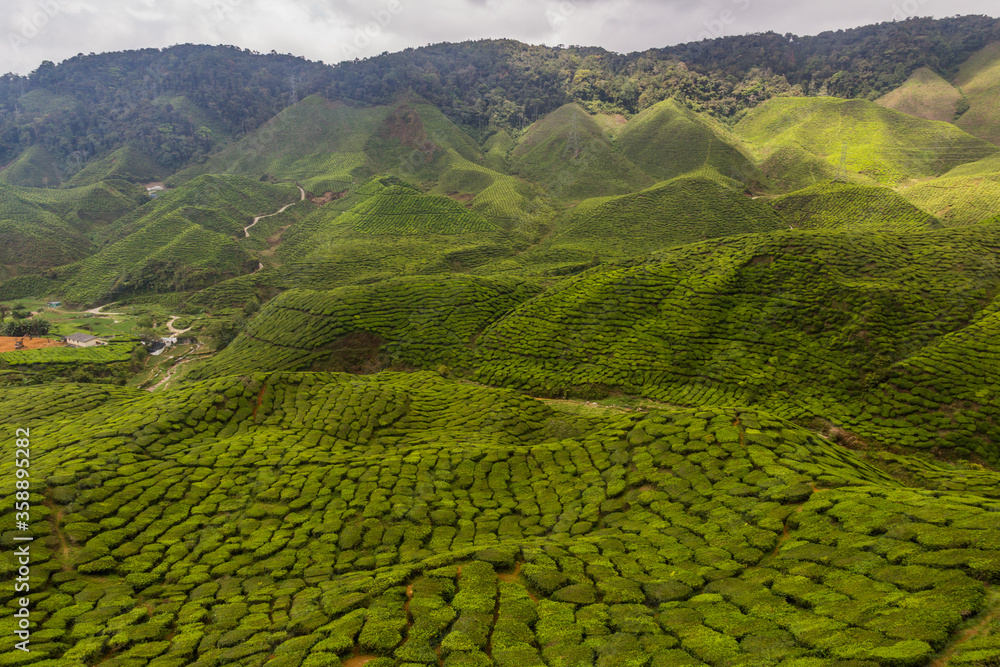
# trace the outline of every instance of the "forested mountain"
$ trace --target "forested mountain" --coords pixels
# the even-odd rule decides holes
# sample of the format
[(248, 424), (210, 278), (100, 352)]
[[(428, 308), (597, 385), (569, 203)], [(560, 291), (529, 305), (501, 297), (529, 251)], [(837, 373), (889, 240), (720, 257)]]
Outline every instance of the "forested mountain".
[(973, 53), (1000, 36), (1000, 21), (986, 17), (966, 16), (938, 20), (912, 19), (806, 37), (765, 33), (715, 39), (623, 55), (595, 47), (533, 46), (510, 40), (487, 40), (435, 45), (328, 66), (289, 55), (263, 54), (237, 48), (187, 45), (73, 57), (57, 65), (47, 61), (28, 76), (6, 75), (0, 79), (0, 163), (7, 163), (29, 146), (39, 145), (56, 154), (65, 181), (89, 160), (129, 144), (136, 145), (165, 167), (175, 169), (210, 152), (215, 147), (256, 128), (284, 108), (315, 92), (331, 99), (384, 105), (406, 91), (421, 96), (439, 108), (453, 121), (481, 138), (500, 128), (521, 128), (570, 101), (592, 111), (633, 114), (672, 96), (721, 118), (730, 118), (778, 94), (816, 94), (874, 98), (902, 84), (913, 71), (924, 66), (949, 77)]

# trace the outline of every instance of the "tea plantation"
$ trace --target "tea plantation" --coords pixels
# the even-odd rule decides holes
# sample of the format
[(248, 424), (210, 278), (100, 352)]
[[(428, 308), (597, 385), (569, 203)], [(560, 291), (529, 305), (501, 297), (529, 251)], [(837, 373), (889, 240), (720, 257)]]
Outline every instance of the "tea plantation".
[[(159, 394), (82, 386), (6, 390), (0, 403), (4, 421), (31, 429), (33, 465), (32, 590), (37, 624), (29, 653), (4, 651), (4, 665), (337, 665), (353, 656), (372, 656), (371, 665), (919, 665), (945, 646), (964, 620), (978, 613), (1000, 572), (995, 472), (950, 469), (902, 456), (896, 461), (947, 482), (946, 491), (905, 485), (848, 451), (766, 413), (740, 409), (622, 413), (601, 418), (568, 417), (519, 394), (452, 383), (430, 373), (359, 375), (270, 373), (218, 378)], [(5, 617), (4, 643), (11, 644), (12, 617)], [(1000, 656), (988, 643), (977, 655)]]
[[(17, 93), (13, 74), (0, 81), (5, 164), (0, 171), (0, 319), (49, 316), (56, 334), (81, 331), (113, 337), (107, 347), (23, 349), (8, 337), (0, 361), (0, 418), (10, 439), (30, 430), (30, 466), (0, 456), (0, 476), (29, 478), (29, 489), (0, 484), (5, 585), (0, 586), (0, 667), (986, 667), (1000, 665), (1000, 148), (996, 138), (997, 48), (978, 27), (987, 17), (965, 17), (938, 38), (923, 38), (924, 18), (827, 35), (850, 68), (836, 71), (822, 43), (768, 33), (626, 55), (578, 46), (551, 48), (493, 40), (434, 46), (327, 66), (281, 55), (193, 46), (135, 52), (136, 62), (157, 62), (175, 48), (200, 63), (98, 68), (102, 83), (64, 74), (91, 55), (33, 73)], [(114, 118), (93, 127), (84, 109), (113, 107), (76, 98), (92, 88), (114, 100)], [(30, 651), (16, 650), (14, 633), (23, 596), (29, 597)], [(31, 535), (29, 592), (10, 585), (22, 571), (13, 550)], [(769, 63), (743, 71), (735, 61), (779, 41)], [(157, 338), (183, 339), (161, 354)]]

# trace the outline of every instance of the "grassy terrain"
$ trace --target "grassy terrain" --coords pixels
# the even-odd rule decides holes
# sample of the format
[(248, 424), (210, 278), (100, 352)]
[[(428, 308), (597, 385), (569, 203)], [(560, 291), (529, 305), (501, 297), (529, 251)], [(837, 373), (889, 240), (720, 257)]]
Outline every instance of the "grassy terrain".
[(998, 148), (949, 124), (916, 118), (877, 105), (865, 100), (844, 100), (833, 98), (784, 97), (772, 99), (751, 111), (734, 129), (739, 136), (755, 146), (765, 174), (780, 183), (784, 181), (798, 185), (795, 189), (814, 184), (816, 169), (845, 171), (865, 178), (870, 183), (894, 185), (906, 179), (940, 175), (957, 165), (978, 160), (995, 154)]
[(171, 292), (198, 289), (221, 280), (255, 270), (259, 262), (238, 243), (254, 216), (272, 212), (297, 199), (298, 189), (290, 185), (273, 185), (234, 176), (202, 176), (117, 220), (113, 226), (104, 231), (102, 249), (90, 257), (57, 270), (56, 277), (62, 280), (58, 293), (63, 300), (83, 304), (112, 301), (123, 297), (150, 292)]
[(950, 225), (962, 225), (975, 223), (994, 218), (1000, 214), (1000, 158), (994, 157), (958, 166), (939, 177), (899, 188), (900, 194), (914, 205), (938, 217)]
[(467, 270), (497, 258), (510, 255), (527, 242), (518, 234), (513, 234), (447, 196), (424, 194), (393, 176), (373, 178), (347, 196), (323, 206), (284, 232), (275, 254), (281, 265), (278, 282), (289, 287), (329, 288), (409, 275), (441, 274)]
[(969, 109), (955, 122), (958, 126), (971, 134), (996, 144), (1000, 142), (1000, 104), (998, 104), (998, 92), (1000, 92), (1000, 43), (989, 44), (962, 65), (954, 81), (954, 85), (960, 89), (968, 99)]
[[(380, 666), (435, 664), (515, 666), (554, 664), (755, 665), (919, 665), (945, 646), (964, 620), (984, 609), (988, 585), (1000, 578), (1000, 553), (995, 542), (996, 474), (895, 457), (893, 465), (926, 482), (907, 487), (854, 454), (783, 421), (753, 410), (662, 411), (586, 418), (559, 413), (514, 393), (453, 384), (431, 374), (355, 376), (276, 373), (220, 378), (161, 393), (71, 385), (3, 392), (3, 420), (30, 429), (32, 441), (32, 586), (34, 631), (28, 665), (139, 664), (340, 665), (352, 655), (369, 656)], [(5, 651), (12, 650), (14, 617), (3, 618)], [(947, 495), (930, 490), (939, 482), (949, 483)]]
[[(307, 97), (212, 156), (165, 179), (168, 189), (151, 201), (137, 181), (166, 175), (129, 147), (86, 166), (60, 188), (22, 187), (60, 172), (41, 150), (28, 151), (0, 174), (0, 301), (38, 311), (50, 297), (67, 306), (42, 312), (59, 335), (82, 331), (115, 338), (110, 347), (0, 353), (0, 422), (31, 431), (31, 653), (13, 650), (15, 617), (0, 614), (0, 666), (63, 667), (584, 667), (902, 667), (1000, 664), (1000, 523), (1000, 306), (1000, 148), (939, 120), (959, 94), (926, 70), (877, 103), (821, 97), (773, 99), (745, 115), (734, 131), (669, 99), (630, 117), (565, 105), (523, 130), (501, 129), (481, 143), (413, 92), (381, 107)], [(962, 69), (962, 94), (982, 113), (992, 91), (993, 51), (986, 50)], [(148, 358), (134, 338), (164, 336), (170, 319), (197, 341)], [(186, 98), (163, 97), (197, 123), (210, 121)], [(4, 540), (13, 552), (15, 498), (7, 497)], [(23, 102), (56, 112), (66, 100), (36, 94)], [(114, 301), (105, 315), (75, 308)], [(14, 478), (14, 457), (5, 457), (0, 472)], [(12, 578), (19, 563), (7, 558), (0, 566)], [(11, 585), (0, 602), (19, 607)]]
[[(430, 282), (364, 291), (365, 313), (346, 316), (337, 293), (308, 295), (309, 307), (282, 307), (286, 295), (264, 309), (238, 344), (219, 358), (227, 361), (217, 370), (231, 372), (252, 358), (252, 369), (304, 369), (346, 341), (374, 359), (403, 348), (422, 351), (401, 358), (410, 364), (431, 369), (443, 362), (482, 383), (514, 387), (542, 396), (576, 395), (601, 397), (618, 391), (679, 405), (756, 405), (799, 420), (825, 419), (886, 442), (915, 447), (952, 447), (975, 431), (988, 440), (997, 437), (987, 400), (982, 405), (982, 419), (953, 421), (956, 436), (933, 443), (906, 427), (889, 432), (866, 417), (865, 405), (888, 390), (881, 385), (913, 357), (966, 354), (950, 347), (962, 332), (977, 322), (1000, 287), (1000, 269), (992, 250), (999, 228), (995, 225), (972, 228), (888, 233), (792, 232), (746, 235), (667, 250), (634, 266), (597, 268), (552, 287), (509, 312), (483, 312), (472, 329), (452, 340), (431, 325), (407, 329), (405, 323), (439, 309), (446, 318), (451, 282)], [(941, 388), (942, 402), (964, 400), (965, 391), (957, 384)], [(989, 363), (980, 366), (984, 385), (995, 382)], [(407, 307), (398, 294), (426, 294)], [(969, 340), (982, 341), (984, 354), (990, 354), (989, 339), (969, 334)], [(997, 450), (979, 448), (981, 458), (997, 460)], [(453, 347), (459, 340), (474, 346), (469, 350)]]
[(164, 168), (157, 165), (154, 160), (137, 148), (132, 146), (126, 146), (98, 160), (92, 161), (72, 176), (66, 184), (71, 187), (75, 187), (89, 185), (105, 179), (121, 179), (133, 182), (149, 182), (162, 180), (168, 173)]
[(574, 247), (604, 258), (642, 255), (657, 249), (707, 239), (754, 232), (774, 231), (781, 228), (780, 220), (763, 201), (752, 199), (742, 192), (742, 183), (722, 177), (710, 168), (666, 181), (636, 193), (614, 197), (587, 199), (571, 210), (566, 221), (556, 233), (551, 248)]
[(961, 92), (932, 70), (926, 67), (921, 67), (913, 72), (902, 86), (876, 100), (878, 105), (916, 117), (935, 121), (954, 122), (959, 104), (963, 97)]
[(291, 290), (268, 302), (246, 332), (208, 364), (192, 371), (192, 378), (206, 378), (247, 370), (301, 369), (369, 372), (400, 364), (410, 367), (466, 366), (471, 362), (472, 344), (487, 325), (537, 293), (537, 288), (514, 281), (455, 276), (389, 281), (369, 286), (345, 287), (330, 291)]
[(648, 175), (617, 150), (594, 120), (578, 105), (567, 104), (533, 124), (519, 140), (511, 155), (511, 168), (518, 174), (542, 186), (553, 199), (572, 200), (596, 196), (623, 194), (651, 185), (655, 179)]
[(34, 273), (85, 258), (96, 251), (95, 234), (103, 227), (149, 200), (141, 187), (113, 179), (85, 187), (62, 189), (27, 188), (0, 183), (0, 279), (7, 279), (20, 275)]
[(56, 188), (61, 185), (65, 176), (63, 167), (56, 156), (41, 146), (35, 145), (27, 149), (15, 160), (0, 171), (0, 183), (35, 188)]
[(693, 112), (674, 100), (666, 100), (641, 111), (614, 134), (614, 144), (625, 156), (646, 173), (659, 180), (668, 180), (699, 169), (711, 168), (728, 177), (759, 189), (764, 178), (737, 137), (713, 120)]
[(770, 203), (788, 226), (797, 229), (840, 229), (854, 231), (866, 230), (894, 231), (928, 229), (941, 226), (936, 218), (915, 206), (891, 189), (880, 186), (870, 186), (842, 183), (831, 183), (811, 187), (776, 198)]

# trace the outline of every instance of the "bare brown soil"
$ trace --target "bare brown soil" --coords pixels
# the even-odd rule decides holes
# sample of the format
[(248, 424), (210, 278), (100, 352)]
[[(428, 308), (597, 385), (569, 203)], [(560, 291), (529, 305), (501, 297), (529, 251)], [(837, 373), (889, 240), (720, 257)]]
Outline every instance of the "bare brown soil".
[[(39, 349), (53, 347), (65, 347), (66, 345), (60, 341), (49, 338), (42, 338), (34, 337), (30, 339), (26, 336), (23, 337), (24, 350)], [(15, 341), (21, 340), (21, 337), (0, 337), (0, 353), (15, 351)]]

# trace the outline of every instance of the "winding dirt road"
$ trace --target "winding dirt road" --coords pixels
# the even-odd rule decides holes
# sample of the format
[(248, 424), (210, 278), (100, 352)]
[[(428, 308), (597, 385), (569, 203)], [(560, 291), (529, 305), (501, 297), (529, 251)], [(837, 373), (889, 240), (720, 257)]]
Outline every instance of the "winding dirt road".
[(196, 352), (202, 347), (202, 343), (197, 343), (194, 348), (185, 353), (169, 368), (164, 376), (157, 384), (147, 388), (147, 391), (152, 392), (159, 388), (169, 381), (181, 365), (194, 360), (187, 357)]
[[(252, 223), (244, 228), (245, 237), (250, 237), (249, 230), (254, 226), (262, 219), (274, 216), (282, 213), (296, 202), (294, 202), (283, 207), (274, 213), (258, 216), (254, 218)], [(306, 200), (306, 194), (304, 190), (301, 186), (297, 186), (300, 191), (301, 197), (299, 202)]]

